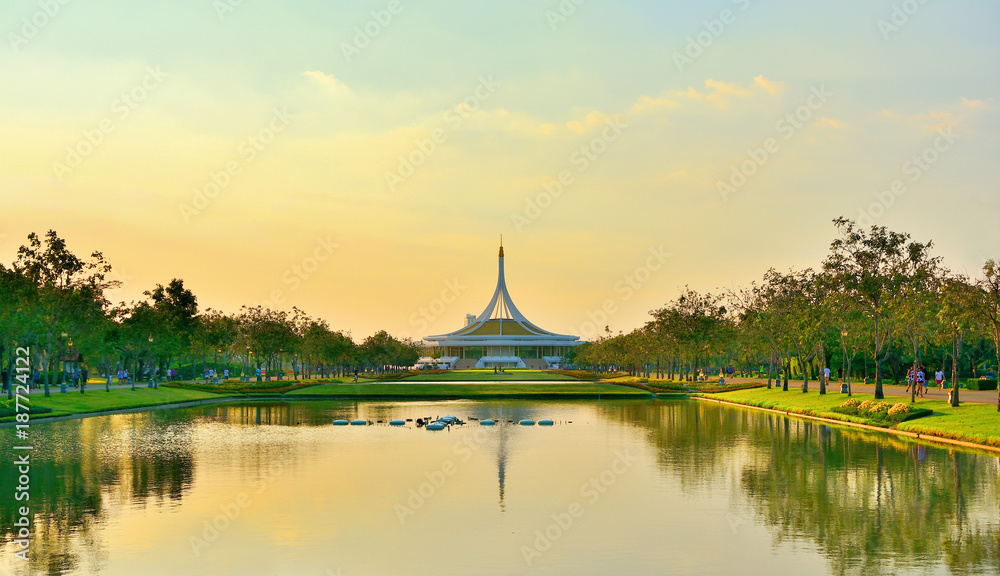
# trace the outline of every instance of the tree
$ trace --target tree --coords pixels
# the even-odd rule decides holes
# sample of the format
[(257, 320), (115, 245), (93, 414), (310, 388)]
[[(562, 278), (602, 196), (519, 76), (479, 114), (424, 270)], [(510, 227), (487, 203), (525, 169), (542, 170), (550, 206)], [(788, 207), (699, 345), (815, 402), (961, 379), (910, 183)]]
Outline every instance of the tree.
[[(976, 285), (980, 290), (978, 304), (975, 308), (983, 321), (991, 329), (994, 345), (998, 381), (1000, 381), (1000, 262), (992, 259), (986, 262), (983, 267), (984, 277), (977, 281)], [(1000, 413), (1000, 385), (998, 387), (997, 409)]]
[(830, 253), (823, 263), (823, 269), (830, 276), (833, 286), (845, 297), (853, 301), (873, 322), (873, 344), (876, 375), (875, 399), (884, 399), (881, 364), (888, 359), (892, 349), (893, 323), (895, 319), (893, 306), (895, 298), (907, 281), (907, 271), (912, 267), (913, 261), (926, 258), (932, 243), (911, 242), (908, 234), (894, 232), (880, 226), (872, 226), (869, 231), (858, 229), (854, 221), (839, 217), (832, 222), (842, 235), (831, 243)]
[(20, 247), (13, 268), (14, 272), (23, 276), (33, 285), (36, 291), (26, 309), (40, 351), (36, 356), (40, 361), (45, 397), (50, 395), (49, 387), (53, 375), (52, 371), (69, 341), (63, 335), (82, 334), (96, 317), (102, 316), (108, 304), (103, 291), (119, 284), (105, 279), (111, 268), (100, 252), (93, 252), (88, 260), (83, 260), (69, 251), (65, 241), (53, 230), (49, 230), (42, 241), (35, 232), (28, 235), (28, 244)]
[(939, 305), (942, 278), (947, 273), (939, 268), (940, 259), (929, 257), (930, 242), (919, 249), (911, 248), (911, 254), (903, 271), (903, 280), (892, 304), (897, 318), (900, 330), (906, 337), (912, 347), (913, 357), (912, 373), (914, 378), (911, 388), (911, 403), (915, 402), (917, 387), (916, 378), (921, 366), (920, 359), (921, 342), (926, 342), (936, 330), (935, 322), (938, 318), (937, 309)]
[(954, 408), (959, 406), (959, 364), (963, 351), (963, 345), (966, 339), (977, 331), (982, 321), (977, 308), (981, 294), (977, 287), (970, 284), (965, 276), (954, 276), (943, 279), (939, 300), (940, 305), (937, 311), (940, 332), (950, 344), (952, 360), (952, 372), (951, 379), (952, 385), (951, 404)]
[(677, 344), (679, 355), (687, 362), (688, 370), (692, 373), (702, 367), (702, 363), (707, 361), (715, 351), (721, 349), (725, 341), (732, 333), (726, 309), (722, 304), (722, 297), (709, 293), (702, 295), (685, 286), (684, 292), (674, 301), (662, 308), (650, 312), (657, 333), (673, 339)]
[[(259, 371), (264, 365), (271, 367), (286, 347), (290, 347), (296, 337), (294, 328), (285, 311), (275, 311), (261, 306), (249, 307), (244, 306), (237, 317), (240, 344), (247, 350), (252, 362)], [(261, 382), (263, 377), (258, 373), (256, 382)], [(270, 379), (271, 374), (269, 371), (266, 378)]]

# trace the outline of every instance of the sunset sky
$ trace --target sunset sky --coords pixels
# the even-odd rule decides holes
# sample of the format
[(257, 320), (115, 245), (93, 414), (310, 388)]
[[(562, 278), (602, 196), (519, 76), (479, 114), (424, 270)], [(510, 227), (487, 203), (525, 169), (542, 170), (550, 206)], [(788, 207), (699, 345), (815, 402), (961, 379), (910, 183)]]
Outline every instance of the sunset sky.
[(9, 0), (0, 4), (4, 44), (0, 51), (0, 263), (9, 264), (28, 233), (55, 229), (78, 254), (102, 250), (124, 285), (111, 298), (130, 302), (158, 283), (181, 277), (205, 306), (234, 312), (242, 304), (294, 305), (362, 338), (380, 328), (410, 338), (450, 331), (487, 304), (495, 283), (497, 246), (503, 234), (508, 286), (522, 313), (547, 330), (593, 336), (586, 324), (608, 300), (615, 309), (601, 325), (631, 331), (687, 284), (701, 291), (746, 285), (770, 268), (818, 266), (835, 234), (831, 219), (843, 215), (933, 240), (948, 267), (975, 275), (986, 258), (1000, 256), (1000, 74), (1000, 4), (994, 1), (845, 0), (841, 2), (732, 0), (702, 2), (573, 0), (485, 2), (190, 0), (158, 3)]

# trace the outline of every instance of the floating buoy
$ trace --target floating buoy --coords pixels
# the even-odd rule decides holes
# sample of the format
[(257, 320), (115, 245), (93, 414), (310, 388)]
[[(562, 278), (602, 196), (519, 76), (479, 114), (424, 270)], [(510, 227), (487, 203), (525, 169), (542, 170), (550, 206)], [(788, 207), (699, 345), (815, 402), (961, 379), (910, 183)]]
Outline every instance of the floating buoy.
[(393, 426), (401, 426), (405, 425), (406, 422), (403, 420), (392, 420), (388, 423)]
[(480, 421), (480, 424), (484, 426), (491, 426), (495, 425), (496, 421), (489, 419), (484, 420)]
[(358, 426), (364, 426), (368, 424), (367, 420), (358, 419), (356, 420), (351, 421), (351, 425)]
[(440, 422), (434, 422), (427, 425), (426, 428), (427, 430), (438, 431), (445, 429), (448, 426), (444, 423)]
[(350, 423), (346, 420), (334, 420), (332, 425), (341, 426), (347, 425)]
[(532, 426), (536, 423), (533, 420), (529, 419), (524, 419), (519, 422), (520, 425), (525, 426)]
[(537, 425), (544, 426), (551, 426), (555, 423), (551, 420), (539, 420)]

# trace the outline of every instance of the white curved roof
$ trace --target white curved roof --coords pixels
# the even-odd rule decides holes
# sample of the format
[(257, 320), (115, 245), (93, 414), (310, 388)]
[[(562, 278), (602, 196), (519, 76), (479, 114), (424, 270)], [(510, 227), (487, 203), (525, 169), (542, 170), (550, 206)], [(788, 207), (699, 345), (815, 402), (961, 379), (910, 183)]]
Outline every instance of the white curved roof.
[(532, 323), (517, 309), (510, 296), (505, 280), (503, 246), (499, 253), (499, 268), (497, 286), (489, 303), (480, 315), (469, 325), (459, 330), (443, 335), (426, 336), (424, 340), (438, 345), (449, 346), (471, 345), (475, 346), (504, 345), (544, 345), (573, 346), (580, 343), (578, 336), (557, 334), (543, 329)]

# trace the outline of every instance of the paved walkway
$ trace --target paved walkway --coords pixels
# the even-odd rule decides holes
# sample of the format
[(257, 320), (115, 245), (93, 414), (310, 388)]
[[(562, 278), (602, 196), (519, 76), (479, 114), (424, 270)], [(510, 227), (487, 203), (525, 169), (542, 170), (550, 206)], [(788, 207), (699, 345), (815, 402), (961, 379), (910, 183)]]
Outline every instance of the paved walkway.
[[(970, 402), (992, 404), (997, 404), (998, 391), (982, 391), (961, 389), (959, 396), (960, 402)], [(902, 397), (909, 398), (910, 394), (905, 385), (883, 384), (883, 392), (886, 397)], [(932, 385), (923, 399), (929, 399), (947, 401), (948, 397), (948, 389), (939, 390)], [(867, 385), (855, 382), (851, 387), (854, 393), (874, 394), (875, 384)], [(841, 386), (840, 382), (833, 382), (828, 385), (828, 393), (840, 393)], [(789, 390), (801, 388), (802, 380), (789, 380)], [(809, 390), (818, 390), (819, 382), (815, 380), (809, 380)], [(748, 379), (733, 379), (733, 381), (752, 381)]]

